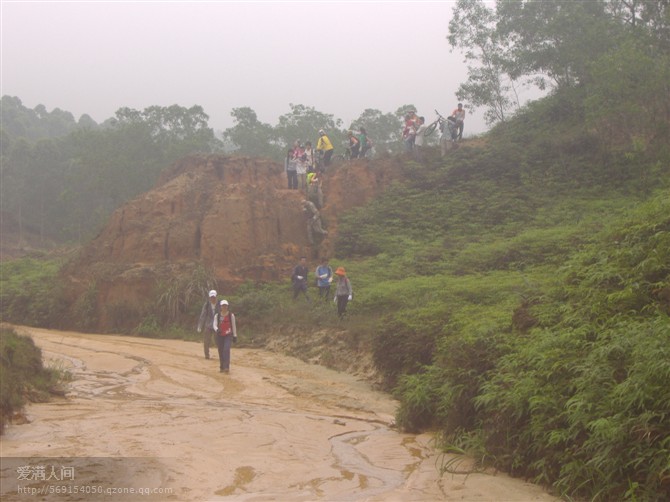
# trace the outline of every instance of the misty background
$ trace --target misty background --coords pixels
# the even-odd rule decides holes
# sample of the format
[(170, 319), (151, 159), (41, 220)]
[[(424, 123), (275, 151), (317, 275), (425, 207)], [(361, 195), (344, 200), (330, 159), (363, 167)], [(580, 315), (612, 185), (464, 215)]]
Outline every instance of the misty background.
[[(302, 104), (341, 119), (346, 127), (366, 109), (378, 109), (387, 114), (406, 104), (414, 104), (429, 122), (435, 117), (434, 108), (446, 115), (457, 106), (456, 89), (468, 77), (462, 55), (451, 51), (446, 38), (454, 2), (95, 2), (2, 2), (2, 95), (18, 96), (28, 109), (41, 104), (48, 110), (59, 108), (72, 113), (77, 118), (88, 113), (98, 124), (113, 116), (120, 107), (143, 109), (150, 106), (201, 106), (209, 118), (209, 124), (217, 133), (233, 125), (231, 109), (241, 107), (253, 108), (261, 122), (274, 123), (280, 115), (289, 112), (289, 104)], [(487, 130), (481, 111), (468, 109), (465, 136)]]

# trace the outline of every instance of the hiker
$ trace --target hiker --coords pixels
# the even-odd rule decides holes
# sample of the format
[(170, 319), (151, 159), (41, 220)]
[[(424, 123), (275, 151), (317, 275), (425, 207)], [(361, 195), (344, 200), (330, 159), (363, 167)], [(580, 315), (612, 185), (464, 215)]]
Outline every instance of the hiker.
[(203, 304), (199, 318), (197, 328), (197, 332), (200, 333), (204, 330), (203, 340), (204, 348), (204, 353), (205, 359), (210, 359), (210, 350), (212, 336), (215, 331), (213, 327), (213, 321), (216, 315), (219, 311), (219, 305), (217, 301), (217, 290), (210, 290), (208, 296), (208, 300)]
[(315, 242), (315, 233), (321, 236), (325, 236), (329, 233), (323, 229), (321, 220), (320, 213), (315, 204), (307, 200), (302, 200), (303, 210), (308, 218), (307, 223), (307, 230), (309, 243), (313, 245)]
[(453, 139), (453, 126), (452, 117), (449, 117), (445, 120), (441, 120), (439, 124), (440, 131), (441, 133), (439, 143), (440, 141), (440, 148), (442, 157), (446, 156), (450, 143)]
[(307, 186), (306, 182), (307, 168), (307, 157), (305, 153), (304, 149), (299, 140), (296, 140), (294, 144), (293, 156), (296, 166), (296, 172), (297, 178), (299, 182), (299, 188), (305, 193)]
[(360, 142), (358, 138), (354, 135), (353, 131), (349, 130), (347, 134), (348, 134), (349, 146), (350, 154), (349, 159), (357, 159), (360, 151)]
[(212, 325), (216, 331), (216, 340), (218, 349), (220, 365), (220, 372), (225, 373), (229, 373), (231, 344), (237, 341), (236, 322), (235, 315), (229, 311), (229, 303), (226, 299), (220, 301), (220, 310), (216, 315)]
[(321, 187), (321, 180), (316, 173), (307, 174), (308, 178), (307, 199), (315, 205), (317, 209), (322, 209), (323, 205), (323, 195)]
[(423, 150), (425, 138), (426, 125), (425, 124), (425, 117), (418, 117), (418, 126), (415, 133), (414, 147), (415, 157), (419, 161), (423, 159)]
[(323, 161), (322, 165), (320, 166), (320, 170), (323, 172), (330, 164), (333, 153), (334, 148), (329, 138), (322, 128), (319, 132), (319, 136), (316, 149)]
[(298, 187), (297, 168), (296, 163), (293, 157), (293, 149), (289, 147), (285, 161), (285, 169), (287, 174), (288, 184), (288, 189), (297, 189)]
[(341, 266), (336, 269), (335, 273), (338, 277), (334, 300), (336, 300), (338, 315), (341, 320), (345, 315), (347, 303), (353, 299), (353, 290), (350, 281), (346, 275), (345, 268)]
[(360, 149), (359, 158), (365, 158), (367, 153), (372, 147), (372, 143), (368, 136), (366, 131), (364, 127), (361, 127), (359, 133), (358, 137), (360, 144)]
[(319, 289), (319, 298), (323, 298), (327, 302), (330, 292), (330, 288), (333, 278), (333, 273), (332, 269), (329, 265), (329, 262), (327, 258), (323, 258), (320, 263), (317, 267), (315, 273), (317, 280), (317, 286)]
[(462, 139), (463, 130), (464, 126), (465, 112), (462, 103), (458, 103), (457, 108), (453, 111), (451, 116), (455, 119), (457, 130), (455, 139)]
[(415, 110), (409, 110), (405, 116), (404, 128), (403, 130), (402, 137), (404, 144), (404, 151), (408, 153), (412, 152), (414, 148), (414, 143), (416, 131), (418, 124), (418, 120)]
[(292, 283), (293, 287), (293, 299), (296, 300), (299, 294), (302, 292), (307, 300), (310, 301), (307, 291), (307, 282), (308, 270), (306, 264), (306, 257), (301, 257), (299, 263), (294, 267), (291, 278)]
[[(311, 142), (307, 141), (305, 144), (304, 153), (306, 161), (307, 169), (307, 173), (308, 175), (315, 172), (314, 157), (314, 149)], [(309, 184), (309, 178), (308, 181)]]

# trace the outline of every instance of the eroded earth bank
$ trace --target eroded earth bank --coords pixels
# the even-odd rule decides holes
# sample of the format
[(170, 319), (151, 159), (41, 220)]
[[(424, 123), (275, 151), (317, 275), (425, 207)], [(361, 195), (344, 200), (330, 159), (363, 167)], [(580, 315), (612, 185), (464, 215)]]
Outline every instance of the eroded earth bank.
[[(543, 501), (556, 500), (537, 486), (493, 472), (438, 476), (437, 466), (443, 459), (434, 451), (430, 435), (403, 434), (391, 427), (397, 402), (352, 376), (262, 350), (233, 348), (231, 374), (218, 373), (218, 359), (204, 360), (198, 343), (20, 328), (34, 338), (48, 364), (61, 366), (72, 373), (66, 397), (27, 408), (28, 423), (10, 425), (0, 440), (2, 455), (2, 500), (54, 500), (313, 501)], [(42, 458), (47, 476), (52, 470), (53, 458), (79, 459), (69, 472), (75, 480), (60, 481), (19, 480), (12, 459), (34, 468), (24, 457)], [(37, 488), (47, 485), (66, 485), (65, 493), (30, 496), (17, 491), (17, 486)], [(104, 493), (74, 493), (73, 486), (92, 486)], [(132, 487), (142, 495), (117, 494)]]

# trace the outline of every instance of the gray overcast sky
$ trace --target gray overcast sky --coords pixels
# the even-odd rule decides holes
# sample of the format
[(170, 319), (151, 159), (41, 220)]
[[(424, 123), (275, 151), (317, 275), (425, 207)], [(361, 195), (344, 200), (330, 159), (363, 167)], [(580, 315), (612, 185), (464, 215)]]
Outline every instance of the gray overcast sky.
[[(289, 112), (289, 103), (306, 105), (344, 120), (346, 127), (368, 107), (392, 113), (401, 105), (413, 103), (429, 123), (435, 117), (434, 108), (445, 115), (455, 108), (457, 86), (468, 77), (461, 54), (451, 53), (446, 37), (454, 1), (424, 2), (274, 2), (70, 1), (17, 2), (1, 0), (2, 27), (2, 95), (18, 96), (29, 109), (42, 103), (49, 111), (57, 107), (72, 113), (77, 120), (85, 112), (99, 123), (110, 117), (121, 107), (140, 109), (153, 105), (203, 106), (215, 131), (232, 126), (231, 109), (248, 105), (263, 122), (275, 125), (279, 116)], [(480, 111), (466, 117), (466, 135), (487, 130)]]

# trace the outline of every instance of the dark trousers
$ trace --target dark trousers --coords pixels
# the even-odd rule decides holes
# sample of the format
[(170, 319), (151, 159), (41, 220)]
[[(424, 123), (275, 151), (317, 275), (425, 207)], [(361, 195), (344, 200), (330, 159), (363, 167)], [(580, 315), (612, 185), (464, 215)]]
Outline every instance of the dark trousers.
[(457, 124), (456, 131), (457, 129), (457, 136), (456, 134), (457, 139), (462, 139), (462, 137), (464, 126), (464, 122), (462, 121), (458, 121)]
[(331, 162), (331, 158), (333, 154), (334, 149), (329, 150), (325, 151), (324, 158), (324, 166), (329, 166)]
[(297, 189), (298, 187), (298, 179), (297, 172), (295, 171), (287, 171), (288, 183), (288, 188), (291, 189)]
[(219, 355), (220, 367), (221, 370), (229, 370), (230, 364), (230, 358), (232, 342), (233, 337), (232, 334), (224, 336), (217, 335), (216, 335), (216, 341)]
[(327, 286), (319, 286), (319, 298), (323, 298), (326, 302), (327, 301), (329, 296), (330, 290), (330, 285), (325, 285)]
[(212, 336), (216, 336), (216, 335), (212, 329), (206, 328), (203, 331), (203, 336), (204, 354), (206, 358), (209, 358), (210, 354), (210, 349), (212, 338)]
[(301, 292), (302, 292), (307, 300), (309, 300), (309, 297), (307, 291), (307, 285), (304, 283), (293, 284), (293, 298), (295, 301)]
[(337, 298), (337, 304), (338, 314), (341, 319), (343, 317), (345, 313), (349, 295), (348, 294), (346, 295), (338, 295)]

